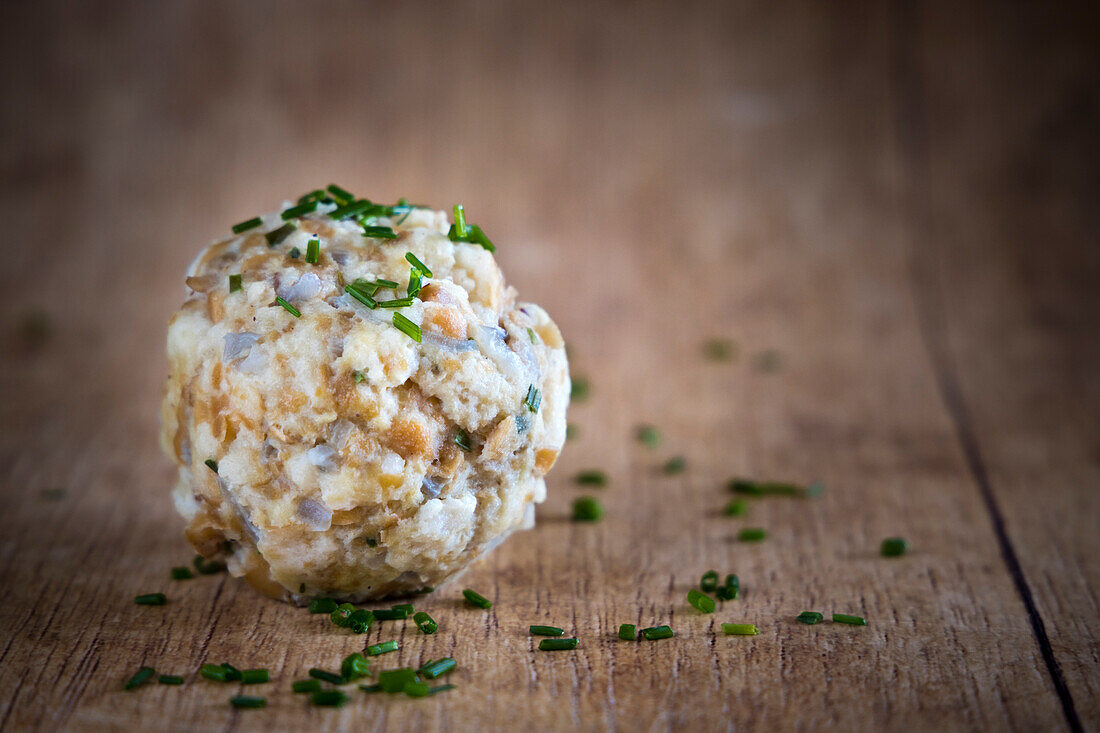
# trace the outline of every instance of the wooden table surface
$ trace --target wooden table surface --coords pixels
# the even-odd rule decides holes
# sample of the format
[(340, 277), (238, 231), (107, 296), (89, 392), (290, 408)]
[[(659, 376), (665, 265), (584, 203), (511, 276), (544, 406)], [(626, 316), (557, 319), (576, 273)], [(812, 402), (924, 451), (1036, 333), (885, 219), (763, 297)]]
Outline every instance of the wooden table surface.
[[(530, 5), (252, 3), (10, 4), (0, 5), (3, 91), (0, 209), (5, 226), (0, 401), (0, 728), (14, 730), (562, 729), (689, 730), (1096, 730), (1100, 723), (1100, 221), (1098, 5), (974, 3), (560, 3)], [(365, 640), (400, 640), (382, 668), (453, 654), (457, 690), (423, 700), (355, 693), (345, 709), (314, 709), (288, 688), (312, 666), (332, 667), (364, 642), (303, 611), (265, 599), (225, 574), (172, 583), (167, 569), (192, 557), (169, 499), (174, 470), (156, 447), (166, 320), (183, 299), (182, 272), (196, 251), (236, 222), (332, 180), (374, 198), (463, 204), (494, 239), (508, 280), (557, 319), (570, 344), (573, 373), (590, 379), (590, 396), (569, 411), (578, 430), (553, 473), (536, 529), (515, 536), (456, 583), (417, 602), (441, 623), (435, 636), (384, 623)], [(753, 499), (744, 518), (721, 515), (734, 476), (825, 482), (820, 499)], [(233, 711), (227, 701), (240, 688), (198, 678), (202, 662), (272, 668), (267, 710)], [(740, 574), (742, 597), (702, 616), (686, 605), (686, 592), (709, 569)], [(575, 652), (537, 653), (528, 623), (558, 624), (581, 639)], [(187, 677), (183, 687), (120, 688), (141, 664)], [(619, 623), (673, 626), (673, 640), (627, 643), (614, 637)], [(596, 490), (608, 511), (598, 525), (569, 522), (571, 501)], [(805, 609), (865, 615), (867, 627), (796, 623)], [(700, 346), (711, 337), (735, 341), (735, 359), (707, 360)], [(490, 613), (462, 606), (459, 589), (473, 586), (497, 601)], [(609, 472), (606, 490), (579, 488), (571, 477), (589, 467)], [(905, 558), (880, 558), (879, 541), (898, 534), (912, 542)], [(633, 438), (638, 423), (657, 425), (665, 441), (651, 450)], [(757, 623), (758, 637), (724, 637), (720, 622)], [(166, 591), (167, 607), (134, 606), (135, 593)], [(687, 471), (668, 477), (659, 467), (673, 455), (686, 457)], [(764, 543), (738, 542), (741, 527), (766, 527)]]

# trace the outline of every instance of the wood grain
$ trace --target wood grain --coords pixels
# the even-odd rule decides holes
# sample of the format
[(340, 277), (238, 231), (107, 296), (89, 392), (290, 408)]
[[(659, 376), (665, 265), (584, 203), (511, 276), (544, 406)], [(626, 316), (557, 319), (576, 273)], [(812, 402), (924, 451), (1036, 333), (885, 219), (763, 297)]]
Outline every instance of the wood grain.
[[(0, 588), (0, 729), (11, 729), (820, 729), (854, 730), (1093, 729), (1098, 725), (1097, 540), (1098, 289), (1096, 24), (1094, 8), (1000, 12), (1000, 6), (762, 4), (606, 5), (566, 2), (523, 8), (509, 4), (281, 5), (193, 3), (2, 6), (1, 213), (9, 229), (0, 369)], [(434, 637), (392, 622), (356, 638), (220, 575), (173, 583), (166, 572), (191, 557), (168, 497), (173, 473), (155, 445), (165, 322), (182, 297), (181, 273), (196, 249), (231, 223), (330, 179), (377, 197), (464, 204), (495, 239), (508, 280), (554, 315), (570, 343), (574, 373), (591, 379), (591, 398), (570, 410), (580, 436), (563, 452), (535, 530), (517, 535), (455, 583), (417, 602), (441, 623)], [(313, 666), (334, 667), (346, 653), (394, 637), (402, 644), (383, 669), (453, 654), (457, 690), (425, 700), (359, 695), (343, 710), (313, 709), (288, 686)], [(756, 499), (741, 520), (720, 515), (731, 476), (823, 480), (829, 489), (818, 500)], [(233, 711), (226, 701), (238, 688), (197, 678), (202, 662), (272, 668), (266, 711)], [(704, 617), (686, 605), (686, 592), (708, 568), (741, 575), (743, 597)], [(569, 522), (575, 472), (606, 469), (605, 521), (590, 526)], [(539, 653), (525, 629), (533, 622), (562, 626), (582, 640), (576, 652)], [(187, 677), (185, 685), (121, 692), (121, 683), (142, 663)], [(619, 623), (672, 624), (676, 639), (633, 643), (614, 638)], [(805, 609), (866, 615), (868, 627), (798, 625), (793, 616)], [(734, 339), (739, 353), (730, 363), (706, 360), (699, 346), (712, 336)], [(914, 550), (897, 561), (878, 557), (879, 541), (904, 534)], [(472, 586), (497, 602), (489, 613), (463, 606), (459, 590)], [(659, 426), (664, 442), (650, 450), (631, 437), (640, 422)], [(171, 597), (166, 608), (135, 607), (132, 596), (159, 589)], [(759, 637), (724, 637), (720, 622), (756, 622)], [(688, 470), (668, 477), (659, 468), (673, 454), (687, 457)], [(746, 525), (769, 529), (759, 545), (735, 540)]]

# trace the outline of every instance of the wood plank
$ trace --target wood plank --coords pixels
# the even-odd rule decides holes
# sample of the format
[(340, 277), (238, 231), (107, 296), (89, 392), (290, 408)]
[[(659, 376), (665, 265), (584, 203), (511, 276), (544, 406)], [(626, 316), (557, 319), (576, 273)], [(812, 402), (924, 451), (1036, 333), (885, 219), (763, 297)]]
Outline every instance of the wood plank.
[[(29, 34), (52, 10), (4, 7), (3, 39), (25, 65), (0, 70), (6, 92), (34, 103), (17, 115), (5, 105), (1, 213), (26, 238), (3, 277), (8, 300), (48, 311), (54, 331), (37, 346), (17, 333), (25, 309), (5, 314), (0, 413), (0, 485), (11, 506), (0, 518), (0, 728), (140, 729), (366, 727), (379, 729), (687, 727), (758, 729), (1058, 728), (1065, 720), (982, 502), (939, 394), (910, 293), (908, 220), (896, 204), (907, 185), (892, 124), (889, 19), (884, 8), (641, 6), (626, 13), (563, 2), (528, 13), (490, 3), (448, 8), (406, 3), (384, 14), (351, 7), (336, 13), (207, 4), (135, 7), (56, 18), (42, 38)], [(155, 448), (164, 323), (179, 301), (180, 274), (197, 247), (240, 216), (329, 178), (385, 198), (403, 195), (444, 204), (461, 199), (492, 229), (508, 279), (557, 318), (594, 392), (570, 413), (582, 436), (563, 455), (535, 530), (513, 538), (456, 584), (418, 602), (441, 622), (433, 638), (392, 625), (370, 632), (369, 641), (399, 638), (402, 651), (383, 658), (389, 667), (453, 653), (458, 691), (423, 701), (370, 697), (339, 711), (311, 709), (287, 687), (313, 665), (330, 666), (365, 642), (220, 576), (169, 584), (166, 569), (190, 557), (167, 497), (172, 472)], [(825, 481), (830, 490), (817, 501), (759, 500), (744, 521), (719, 517), (726, 479), (738, 475)], [(207, 660), (273, 668), (268, 710), (233, 712), (225, 701), (236, 689), (195, 679)], [(610, 472), (606, 522), (585, 527), (568, 522), (573, 473), (589, 466)], [(714, 616), (697, 616), (683, 600), (688, 588), (708, 567), (741, 574), (745, 593)], [(540, 621), (565, 626), (582, 638), (573, 654), (534, 653), (525, 626)], [(188, 677), (184, 687), (120, 692), (121, 681), (143, 662)], [(804, 608), (865, 614), (868, 627), (801, 626), (792, 617)], [(676, 640), (620, 643), (613, 632), (623, 622), (674, 625)], [(703, 360), (699, 342), (717, 334), (737, 339), (741, 357), (727, 365)], [(895, 533), (911, 538), (915, 551), (897, 562), (877, 557), (878, 541)], [(468, 585), (498, 600), (489, 614), (462, 607), (457, 590)], [(666, 443), (650, 452), (630, 438), (640, 421), (659, 425)], [(721, 621), (755, 621), (763, 632), (750, 640), (715, 633)], [(162, 587), (173, 599), (164, 609), (135, 607), (133, 594)], [(738, 527), (765, 526), (772, 536), (758, 546), (734, 541)], [(659, 464), (675, 453), (688, 457), (688, 472), (664, 477)], [(759, 355), (774, 348), (782, 359), (776, 372), (759, 369)], [(66, 486), (67, 497), (51, 502), (41, 491)], [(349, 91), (345, 68), (362, 75)]]

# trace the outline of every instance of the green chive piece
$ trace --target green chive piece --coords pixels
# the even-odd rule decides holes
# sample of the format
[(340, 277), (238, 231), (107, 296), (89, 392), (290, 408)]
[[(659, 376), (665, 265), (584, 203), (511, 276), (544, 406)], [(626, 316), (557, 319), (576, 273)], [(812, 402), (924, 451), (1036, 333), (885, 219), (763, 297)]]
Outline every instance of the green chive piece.
[(428, 694), (432, 695), (458, 688), (456, 684), (444, 684), (436, 686), (430, 688)]
[(362, 228), (364, 237), (372, 238), (391, 239), (396, 239), (398, 236), (391, 227), (384, 226), (363, 226)]
[(339, 690), (322, 690), (311, 693), (311, 701), (314, 706), (329, 707), (340, 707), (347, 703), (349, 699), (345, 692)]
[(903, 555), (907, 552), (908, 544), (904, 538), (898, 537), (883, 539), (881, 546), (881, 555), (885, 557), (895, 557)]
[(797, 616), (797, 620), (801, 623), (809, 625), (815, 625), (823, 620), (823, 614), (812, 611), (804, 611)]
[(461, 449), (465, 452), (471, 452), (472, 449), (469, 436), (464, 429), (459, 428), (454, 437), (453, 442)]
[(651, 627), (640, 630), (642, 635), (646, 640), (657, 640), (671, 638), (675, 635), (673, 631), (668, 625), (660, 625), (662, 626)]
[(203, 664), (200, 668), (200, 676), (207, 679), (224, 682), (228, 680), (228, 672), (224, 666), (213, 664)]
[(366, 609), (355, 609), (347, 619), (347, 626), (354, 634), (364, 634), (369, 630), (376, 617), (374, 612)]
[(418, 672), (431, 679), (435, 679), (451, 671), (456, 667), (456, 661), (452, 658), (448, 657), (426, 663)]
[(183, 566), (172, 567), (170, 574), (172, 580), (182, 580), (191, 579), (195, 576), (190, 568)]
[(702, 575), (700, 582), (700, 589), (705, 592), (709, 593), (713, 592), (717, 589), (719, 576), (717, 571), (709, 570)]
[(723, 601), (736, 599), (739, 594), (739, 579), (737, 575), (731, 574), (726, 576), (725, 583), (716, 589), (716, 595)]
[(297, 318), (301, 318), (301, 312), (297, 308), (281, 297), (276, 297), (276, 303), (282, 307), (293, 316)]
[(310, 614), (318, 614), (323, 613), (330, 614), (338, 608), (338, 604), (334, 599), (326, 598), (319, 598), (310, 600), (309, 609)]
[(539, 625), (531, 625), (528, 632), (532, 635), (560, 637), (564, 635), (564, 630), (558, 627)]
[(413, 617), (414, 621), (421, 632), (427, 635), (433, 634), (437, 631), (438, 626), (434, 619), (426, 612), (422, 611), (415, 613)]
[(307, 242), (307, 250), (305, 259), (306, 263), (315, 264), (318, 262), (320, 249), (320, 240), (316, 235)]
[(534, 345), (538, 343), (537, 338), (535, 332), (532, 328), (528, 327), (526, 330), (528, 334), (530, 342)]
[(315, 679), (308, 679), (304, 680), (297, 680), (292, 683), (292, 691), (295, 693), (311, 693), (321, 690), (321, 685), (319, 680)]
[(238, 681), (242, 679), (242, 672), (230, 663), (224, 663), (220, 666), (226, 671), (226, 681)]
[(603, 516), (604, 511), (602, 505), (593, 497), (585, 497), (577, 498), (573, 503), (573, 521), (599, 521)]
[(403, 620), (408, 617), (408, 613), (406, 609), (400, 609), (394, 608), (392, 609), (375, 609), (373, 613), (376, 619), (380, 621), (393, 620)]
[(298, 259), (301, 253), (299, 247), (292, 247), (288, 254), (292, 259)]
[(852, 615), (835, 613), (831, 615), (833, 623), (838, 623), (861, 626), (866, 625), (866, 620), (862, 617)]
[(392, 321), (394, 326), (418, 343), (422, 343), (422, 334), (420, 326), (411, 321), (400, 313), (394, 313)]
[(311, 201), (309, 202), (294, 206), (282, 211), (281, 218), (285, 221), (303, 216), (316, 210), (317, 206), (317, 201)]
[(177, 686), (183, 684), (184, 680), (183, 676), (162, 674), (158, 676), (157, 682), (160, 684)]
[(636, 640), (637, 635), (636, 626), (633, 624), (620, 624), (617, 635), (620, 640), (629, 640), (631, 641)]
[(165, 605), (167, 598), (164, 593), (149, 593), (136, 596), (134, 600), (135, 604), (140, 605), (156, 606)]
[(368, 646), (366, 651), (368, 656), (375, 656), (399, 650), (398, 643), (395, 639), (390, 641)]
[(206, 575), (216, 574), (226, 570), (225, 564), (219, 561), (213, 560), (208, 561), (200, 555), (196, 555), (193, 561), (194, 568), (201, 574)]
[(573, 401), (582, 401), (586, 399), (590, 390), (590, 384), (588, 379), (583, 377), (574, 377), (571, 382), (571, 391), (570, 396)]
[(264, 236), (268, 243), (269, 247), (273, 247), (279, 244), (298, 229), (293, 223), (288, 222), (276, 229), (266, 233)]
[(372, 207), (372, 203), (369, 200), (361, 199), (342, 204), (327, 215), (332, 219), (337, 220), (342, 220), (354, 217), (363, 213)]
[(331, 201), (331, 200), (322, 189), (316, 189), (300, 196), (297, 201), (298, 204), (302, 204), (311, 201), (316, 201), (320, 202)]
[(739, 531), (738, 537), (741, 541), (752, 542), (761, 541), (766, 538), (767, 534), (766, 530), (761, 528), (745, 528)]
[(368, 661), (362, 652), (354, 652), (346, 657), (342, 662), (341, 667), (341, 673), (344, 681), (350, 681), (370, 675), (370, 666)]
[(241, 676), (240, 681), (244, 684), (259, 684), (269, 682), (269, 672), (267, 669), (258, 668), (254, 669), (248, 669), (241, 671)]
[(495, 246), (484, 233), (478, 225), (475, 224), (470, 226), (470, 231), (468, 237), (469, 242), (477, 244), (489, 252), (495, 252)]
[(378, 684), (373, 684), (371, 685), (360, 685), (359, 689), (365, 692), (371, 693), (380, 692), (384, 691), (382, 685)]
[(664, 473), (670, 475), (681, 473), (686, 467), (686, 459), (681, 456), (675, 456), (666, 462), (663, 468)]
[(524, 402), (530, 412), (537, 413), (541, 402), (541, 391), (533, 385), (530, 385)]
[(734, 500), (727, 504), (723, 511), (726, 516), (741, 516), (745, 514), (747, 510), (747, 503), (742, 500)]
[(216, 474), (218, 473), (218, 463), (213, 459), (206, 459), (204, 462), (205, 465)]
[(728, 361), (732, 359), (736, 353), (736, 346), (731, 340), (727, 339), (715, 338), (704, 342), (702, 349), (705, 356), (710, 359), (716, 361)]
[(411, 252), (407, 252), (405, 258), (407, 261), (421, 272), (424, 277), (432, 277), (433, 275), (431, 270)]
[(367, 379), (367, 374), (361, 370), (357, 370), (353, 372), (354, 381), (357, 383), (361, 383)]
[(479, 608), (487, 610), (493, 606), (492, 602), (472, 589), (465, 589), (462, 592), (468, 604), (472, 605)]
[(327, 191), (332, 194), (333, 198), (340, 204), (345, 204), (355, 200), (355, 197), (345, 189), (335, 184), (331, 184), (327, 186)]
[(661, 436), (657, 429), (650, 425), (642, 425), (637, 428), (636, 433), (637, 439), (646, 446), (653, 448), (659, 445), (661, 441)]
[(317, 668), (311, 668), (308, 672), (309, 676), (316, 679), (332, 683), (338, 685), (344, 684), (345, 680), (341, 675)]
[(379, 278), (374, 281), (373, 285), (374, 284), (381, 288), (394, 289), (398, 288), (399, 284), (396, 282), (380, 278)]
[(759, 632), (756, 626), (751, 624), (722, 623), (722, 631), (727, 635), (757, 635)]
[(547, 638), (540, 641), (538, 648), (541, 651), (570, 650), (576, 648), (578, 644), (578, 638), (563, 638), (557, 639)]
[(230, 698), (230, 703), (234, 708), (243, 709), (256, 709), (265, 707), (267, 703), (266, 698), (255, 696), (238, 695)]
[(607, 485), (608, 481), (606, 474), (602, 471), (598, 470), (587, 470), (579, 473), (575, 476), (575, 482), (583, 485), (598, 486), (602, 487)]
[(235, 235), (262, 225), (262, 217), (255, 217), (253, 218), (242, 222), (232, 226), (232, 230)]
[(368, 294), (351, 285), (345, 285), (345, 292), (372, 310), (377, 308), (379, 304)]
[(409, 283), (407, 287), (407, 297), (412, 298), (417, 297), (421, 289), (422, 277), (420, 272), (417, 268), (413, 267), (410, 271)]
[(130, 678), (124, 683), (124, 690), (132, 690), (148, 682), (155, 675), (155, 671), (152, 667), (143, 666)]
[(453, 208), (454, 229), (457, 236), (464, 238), (468, 236), (469, 234), (466, 222), (464, 208), (462, 204), (456, 204)]
[(242, 289), (242, 274), (229, 274), (228, 287), (230, 293), (237, 292)]
[(804, 488), (790, 482), (765, 481), (759, 482), (746, 479), (734, 479), (729, 482), (728, 487), (732, 492), (755, 496), (783, 496), (808, 498), (820, 495), (824, 490), (824, 484), (816, 482)]
[(403, 689), (403, 691), (408, 697), (415, 698), (421, 698), (426, 697), (431, 694), (431, 689), (427, 684), (420, 682), (408, 682)]
[(380, 307), (393, 309), (412, 306), (414, 301), (412, 297), (405, 297), (403, 298), (399, 298), (377, 302)]
[(420, 681), (415, 670), (407, 667), (392, 670), (388, 670), (380, 672), (378, 678), (378, 682), (384, 692), (391, 693), (403, 692), (406, 684), (411, 682), (416, 683)]
[(702, 613), (713, 613), (715, 609), (715, 601), (703, 593), (693, 588), (688, 591), (687, 599), (690, 605)]

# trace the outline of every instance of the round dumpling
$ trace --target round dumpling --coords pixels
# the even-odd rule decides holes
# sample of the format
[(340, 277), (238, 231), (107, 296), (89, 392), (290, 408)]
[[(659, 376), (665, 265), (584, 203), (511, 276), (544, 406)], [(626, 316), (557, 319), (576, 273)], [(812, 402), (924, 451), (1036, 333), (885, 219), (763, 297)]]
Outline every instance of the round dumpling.
[(187, 522), (186, 537), (202, 556), (225, 558), (230, 571), (268, 595), (297, 602), (319, 595), (355, 601), (413, 592), (444, 583), (515, 530), (534, 524), (534, 506), (545, 498), (545, 478), (564, 444), (570, 381), (561, 332), (541, 307), (518, 301), (493, 258), (493, 246), (477, 226), (450, 226), (445, 213), (403, 203), (381, 207), (333, 188), (333, 198), (321, 192), (235, 227), (236, 236), (207, 246), (188, 268), (187, 298), (168, 326), (169, 379), (162, 409), (162, 447), (180, 469), (173, 501)]

